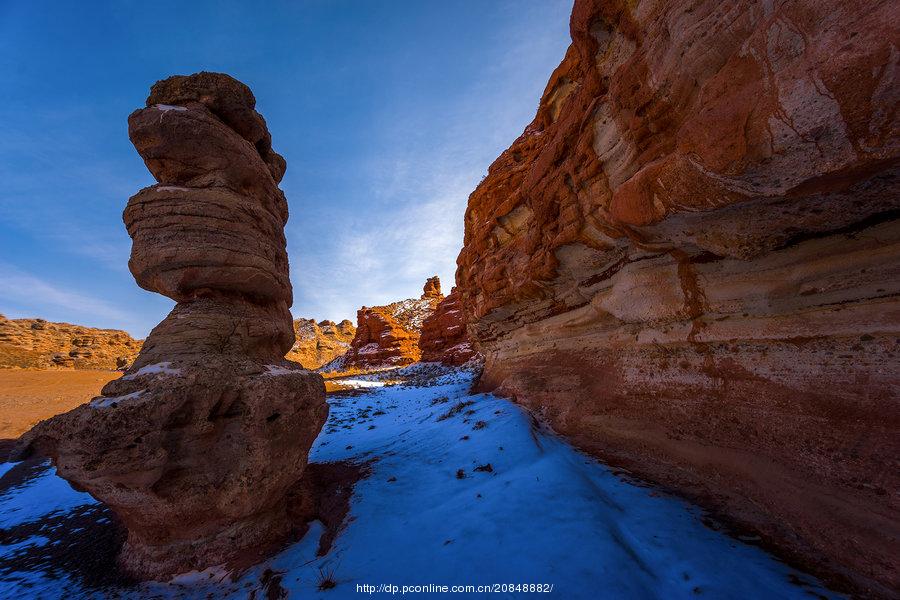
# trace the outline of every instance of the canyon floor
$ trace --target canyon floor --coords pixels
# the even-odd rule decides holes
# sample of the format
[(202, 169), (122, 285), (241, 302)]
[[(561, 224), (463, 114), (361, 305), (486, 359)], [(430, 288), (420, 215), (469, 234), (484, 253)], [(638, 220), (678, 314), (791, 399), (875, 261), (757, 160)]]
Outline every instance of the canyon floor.
[[(515, 404), (489, 394), (470, 394), (473, 372), (414, 365), (403, 370), (342, 380), (344, 390), (329, 395), (331, 413), (310, 454), (311, 464), (341, 462), (367, 465), (368, 475), (356, 483), (345, 523), (325, 556), (316, 556), (324, 527), (315, 521), (302, 539), (261, 563), (237, 572), (221, 568), (186, 574), (166, 583), (129, 584), (115, 575), (114, 556), (121, 539), (107, 509), (57, 477), (47, 462), (0, 463), (0, 597), (307, 598), (361, 598), (357, 585), (447, 585), (552, 584), (550, 596), (569, 599), (622, 598), (837, 598), (814, 579), (787, 566), (748, 540), (729, 536), (696, 507), (581, 454)], [(515, 593), (460, 595), (464, 597), (530, 597)], [(435, 594), (406, 594), (412, 598)]]
[(121, 375), (119, 371), (97, 370), (61, 370), (19, 369), (0, 369), (0, 439), (10, 439), (18, 437), (39, 421), (69, 410), (98, 395), (105, 384)]

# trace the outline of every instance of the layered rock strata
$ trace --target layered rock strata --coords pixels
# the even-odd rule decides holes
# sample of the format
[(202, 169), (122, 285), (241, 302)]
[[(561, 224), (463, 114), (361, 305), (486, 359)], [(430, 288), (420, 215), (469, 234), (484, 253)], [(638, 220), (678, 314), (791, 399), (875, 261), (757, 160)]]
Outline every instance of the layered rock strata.
[(323, 370), (335, 371), (364, 370), (406, 365), (419, 361), (421, 354), (419, 343), (423, 322), (435, 309), (443, 298), (440, 289), (440, 279), (436, 276), (427, 280), (424, 286), (422, 296), (418, 299), (412, 298), (382, 306), (370, 307), (362, 307), (357, 314), (357, 328), (350, 348), (344, 356), (323, 367)]
[(545, 90), (533, 123), (497, 160), (469, 200), (457, 278), (471, 333), (487, 357), (482, 386), (503, 392), (539, 412), (582, 447), (690, 495), (763, 533), (766, 539), (811, 567), (842, 575), (862, 589), (887, 595), (900, 588), (897, 559), (900, 432), (900, 241), (898, 169), (898, 4), (887, 2), (801, 1), (771, 4), (742, 0), (654, 1), (577, 0), (571, 18), (572, 43)]
[(318, 323), (312, 319), (295, 319), (293, 322), (296, 341), (285, 357), (289, 360), (297, 362), (307, 369), (316, 369), (342, 355), (346, 353), (354, 337), (357, 328), (347, 319), (337, 323), (326, 319)]
[(129, 266), (139, 285), (177, 300), (176, 308), (151, 332), (134, 364), (123, 377), (104, 386), (101, 396), (70, 412), (41, 423), (22, 438), (22, 448), (34, 448), (52, 457), (61, 476), (110, 506), (129, 534), (118, 562), (135, 577), (156, 578), (219, 564), (283, 540), (291, 528), (286, 497), (303, 473), (309, 448), (328, 415), (322, 378), (282, 358), (295, 341), (289, 308), (292, 296), (283, 228), (288, 216), (286, 199), (278, 187), (286, 162), (271, 149), (271, 139), (249, 88), (225, 74), (202, 73), (169, 78), (154, 85), (146, 106), (129, 116), (129, 137), (158, 183), (130, 198), (123, 217), (133, 244)]
[(49, 322), (43, 319), (8, 319), (0, 314), (0, 368), (55, 369), (92, 369), (113, 370), (123, 368), (132, 363), (140, 349), (142, 341), (133, 339), (127, 332), (119, 330), (101, 329), (63, 323)]
[(449, 295), (438, 304), (433, 313), (423, 321), (419, 345), (422, 362), (440, 362), (448, 365), (457, 366), (464, 364), (475, 356), (476, 352), (467, 335), (465, 319), (457, 290), (454, 286)]

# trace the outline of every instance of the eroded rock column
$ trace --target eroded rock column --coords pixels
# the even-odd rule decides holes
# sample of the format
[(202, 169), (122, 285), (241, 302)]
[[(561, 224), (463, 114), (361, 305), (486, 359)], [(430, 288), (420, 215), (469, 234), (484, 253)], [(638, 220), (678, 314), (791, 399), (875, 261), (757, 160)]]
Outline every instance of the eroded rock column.
[(146, 106), (129, 116), (129, 137), (158, 182), (130, 198), (123, 217), (133, 244), (129, 266), (140, 287), (174, 298), (178, 305), (150, 334), (132, 368), (90, 403), (40, 424), (22, 439), (23, 448), (34, 447), (52, 456), (62, 477), (109, 505), (129, 531), (119, 564), (137, 577), (158, 578), (222, 563), (282, 541), (291, 529), (286, 506), (287, 492), (302, 476), (310, 447), (328, 415), (322, 378), (282, 358), (295, 341), (290, 310), (292, 296), (283, 228), (288, 216), (287, 203), (278, 183), (285, 172), (285, 160), (272, 150), (270, 134), (248, 87), (224, 74), (202, 73), (163, 80), (153, 86)]

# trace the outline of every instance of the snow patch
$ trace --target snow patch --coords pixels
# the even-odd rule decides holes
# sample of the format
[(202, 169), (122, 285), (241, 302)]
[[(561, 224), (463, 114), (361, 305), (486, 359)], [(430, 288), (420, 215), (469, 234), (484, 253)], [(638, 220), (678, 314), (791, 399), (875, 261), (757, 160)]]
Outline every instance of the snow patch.
[(126, 375), (121, 378), (123, 380), (132, 380), (142, 376), (149, 375), (163, 374), (164, 375), (181, 375), (181, 370), (179, 369), (171, 368), (171, 362), (161, 362), (142, 367), (136, 372)]
[[(49, 462), (44, 464), (44, 469), (36, 476), (25, 481), (21, 484), (8, 490), (0, 496), (0, 530), (35, 521), (49, 515), (65, 513), (78, 506), (98, 503), (89, 494), (75, 491), (67, 482), (56, 475), (56, 470), (49, 466)], [(10, 547), (0, 543), (0, 558), (8, 552)], [(3, 593), (2, 583), (0, 583), (0, 597), (6, 597)], [(12, 463), (11, 466), (23, 465), (23, 463)]]
[(368, 388), (373, 388), (384, 387), (386, 384), (382, 381), (377, 381), (354, 378), (355, 379), (336, 379), (332, 381), (339, 384), (361, 389)]
[(269, 376), (276, 376), (287, 375), (298, 372), (294, 369), (290, 369), (280, 365), (266, 365), (267, 372), (262, 375)]
[(411, 298), (395, 303), (392, 310), (392, 316), (399, 321), (405, 327), (409, 329), (420, 329), (425, 318), (432, 314), (433, 310), (433, 301), (428, 299), (419, 299)]
[(109, 408), (114, 404), (118, 405), (129, 401), (138, 399), (143, 394), (145, 390), (140, 390), (126, 395), (113, 397), (107, 397), (101, 396), (91, 401), (89, 404), (92, 408)]
[(176, 111), (180, 112), (189, 110), (185, 107), (172, 105), (162, 104), (157, 104), (153, 107), (164, 112), (172, 111)]

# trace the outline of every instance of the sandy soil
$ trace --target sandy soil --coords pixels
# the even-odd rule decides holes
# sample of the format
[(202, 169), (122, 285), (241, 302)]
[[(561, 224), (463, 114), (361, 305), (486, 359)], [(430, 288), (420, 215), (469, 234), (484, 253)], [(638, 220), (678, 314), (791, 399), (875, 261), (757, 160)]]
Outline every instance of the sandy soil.
[[(0, 369), (0, 440), (16, 438), (41, 420), (69, 410), (99, 394), (104, 384), (120, 376), (121, 372), (100, 370), (56, 370)], [(326, 391), (331, 392), (353, 389), (353, 385), (347, 385), (342, 382), (326, 380)]]
[(119, 377), (121, 373), (116, 371), (82, 370), (36, 370), (0, 369), (0, 439), (16, 438), (42, 419), (67, 411), (99, 394), (102, 387), (108, 382)]

